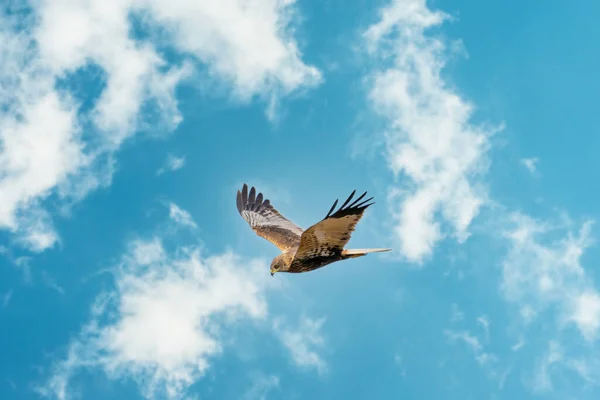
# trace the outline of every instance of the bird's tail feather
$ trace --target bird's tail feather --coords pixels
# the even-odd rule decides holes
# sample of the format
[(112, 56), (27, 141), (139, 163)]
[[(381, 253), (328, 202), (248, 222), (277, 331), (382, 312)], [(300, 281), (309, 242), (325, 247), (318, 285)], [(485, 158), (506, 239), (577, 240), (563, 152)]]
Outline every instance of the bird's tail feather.
[(393, 250), (389, 248), (373, 248), (371, 249), (347, 249), (343, 250), (342, 255), (348, 258), (358, 257), (363, 256), (369, 253), (380, 252), (385, 252)]

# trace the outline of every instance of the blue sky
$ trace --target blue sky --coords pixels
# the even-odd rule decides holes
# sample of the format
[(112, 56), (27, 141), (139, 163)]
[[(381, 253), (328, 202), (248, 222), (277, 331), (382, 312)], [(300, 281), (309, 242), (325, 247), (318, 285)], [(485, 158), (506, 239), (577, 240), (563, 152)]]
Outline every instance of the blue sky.
[[(302, 399), (306, 398), (507, 399), (596, 399), (600, 394), (600, 254), (597, 246), (600, 193), (595, 184), (600, 170), (598, 105), (600, 57), (592, 50), (600, 33), (598, 3), (404, 0), (367, 2), (269, 0), (185, 1), (179, 0), (41, 1), (4, 4), (0, 20), (0, 383), (1, 399)], [(253, 233), (236, 211), (235, 194), (244, 182), (256, 186), (283, 214), (305, 228), (323, 218), (334, 200), (365, 189), (377, 199), (353, 233), (351, 247), (392, 247), (392, 252), (338, 263), (308, 274), (269, 276), (269, 263), (279, 250)]]

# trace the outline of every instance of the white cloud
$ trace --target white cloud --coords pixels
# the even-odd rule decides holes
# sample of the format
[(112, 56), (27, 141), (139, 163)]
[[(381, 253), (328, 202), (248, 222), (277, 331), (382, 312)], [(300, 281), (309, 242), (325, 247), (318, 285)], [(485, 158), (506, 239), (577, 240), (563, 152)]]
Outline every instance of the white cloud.
[(34, 207), (23, 214), (19, 220), (19, 226), (15, 233), (16, 237), (16, 241), (33, 252), (41, 252), (51, 247), (60, 242), (59, 237), (52, 224), (50, 215), (44, 210), (38, 207)]
[(284, 325), (281, 320), (276, 320), (274, 324), (275, 331), (279, 339), (290, 352), (293, 360), (299, 366), (305, 368), (315, 368), (319, 374), (323, 374), (327, 372), (327, 365), (315, 348), (323, 348), (325, 341), (320, 331), (326, 318), (314, 319), (303, 317), (300, 321), (299, 325), (295, 327)]
[(163, 262), (166, 257), (166, 254), (160, 239), (156, 237), (151, 240), (135, 240), (130, 243), (130, 255), (135, 263), (138, 265), (145, 266), (157, 263)]
[(171, 171), (175, 171), (180, 169), (184, 167), (186, 160), (184, 156), (177, 156), (169, 154), (166, 159), (164, 165), (157, 171), (157, 175), (160, 175), (166, 172)]
[(587, 289), (587, 290), (577, 296), (574, 300), (572, 320), (576, 323), (585, 338), (591, 341), (595, 338), (600, 327), (600, 296), (596, 290)]
[(182, 209), (174, 203), (169, 203), (169, 213), (170, 219), (179, 224), (184, 226), (188, 226), (192, 228), (196, 228), (197, 224), (192, 217), (188, 212)]
[(487, 168), (488, 137), (499, 129), (473, 125), (470, 121), (474, 107), (465, 100), (441, 76), (450, 51), (442, 40), (426, 35), (426, 31), (441, 24), (448, 16), (442, 12), (429, 10), (424, 0), (394, 0), (380, 11), (380, 20), (364, 33), (370, 53), (388, 66), (390, 60), (392, 66), (375, 70), (370, 78), (370, 98), (376, 111), (389, 121), (385, 138), (389, 167), (397, 177), (402, 176), (402, 190), (393, 187), (389, 199), (396, 223), (395, 238), (403, 256), (412, 262), (421, 262), (432, 254), (435, 244), (446, 235), (447, 230), (440, 224), (445, 221), (460, 243), (469, 237), (468, 228), (486, 200), (486, 194), (477, 179)]
[(175, 254), (168, 254), (158, 238), (148, 241), (134, 241), (115, 272), (115, 290), (99, 295), (92, 309), (92, 319), (70, 344), (67, 356), (56, 365), (51, 379), (39, 390), (41, 394), (59, 399), (71, 399), (70, 379), (82, 368), (100, 368), (112, 379), (134, 379), (146, 398), (181, 398), (189, 386), (202, 376), (210, 365), (210, 359), (223, 351), (219, 330), (220, 326), (236, 324), (245, 319), (262, 319), (266, 318), (265, 286), (268, 282), (267, 265), (262, 261), (242, 258), (230, 253), (205, 257), (196, 248), (182, 248)]
[(520, 160), (521, 162), (528, 171), (533, 175), (538, 174), (537, 165), (540, 159), (536, 158), (524, 158)]
[[(79, 137), (80, 133), (76, 116), (76, 106), (67, 94), (59, 92), (54, 88), (54, 80), (44, 63), (40, 61), (35, 50), (35, 42), (26, 35), (19, 35), (15, 30), (13, 21), (0, 14), (0, 141), (2, 145), (0, 151), (0, 228), (22, 233), (23, 241), (37, 250), (53, 245), (51, 230), (46, 224), (41, 224), (41, 232), (36, 232), (36, 217), (30, 217), (32, 209), (37, 215), (38, 206), (37, 201), (48, 196), (49, 192), (86, 163)], [(28, 223), (33, 218), (34, 224)]]
[(180, 51), (191, 54), (209, 65), (214, 74), (231, 82), (236, 94), (243, 99), (247, 99), (254, 95), (274, 95), (279, 91), (286, 94), (303, 86), (317, 84), (321, 78), (319, 71), (315, 68), (304, 64), (293, 35), (294, 0), (227, 0), (215, 5), (214, 1), (206, 0), (192, 2), (181, 0), (168, 1), (142, 0), (141, 4), (150, 11), (151, 18), (167, 28), (169, 37)]
[[(0, 229), (8, 229), (23, 238), (21, 243), (37, 251), (53, 246), (58, 238), (49, 219), (40, 224), (30, 216), (40, 214), (46, 200), (56, 194), (59, 200), (79, 200), (98, 186), (108, 185), (115, 167), (114, 153), (124, 141), (141, 129), (171, 131), (177, 127), (182, 118), (178, 110), (175, 90), (184, 79), (192, 77), (197, 63), (208, 68), (208, 76), (216, 82), (225, 82), (237, 99), (247, 101), (258, 95), (266, 99), (271, 114), (279, 98), (293, 91), (318, 84), (321, 78), (318, 69), (303, 63), (293, 35), (294, 6), (292, 1), (266, 0), (227, 0), (216, 5), (210, 1), (156, 0), (116, 0), (102, 1), (78, 0), (66, 2), (42, 0), (32, 2), (32, 16), (26, 18), (0, 15), (0, 196)], [(170, 62), (157, 49), (170, 48), (184, 61)], [(97, 77), (83, 90), (77, 89), (80, 74)], [(134, 36), (133, 20), (138, 21), (144, 35)], [(80, 96), (91, 92), (98, 92), (97, 99)]]

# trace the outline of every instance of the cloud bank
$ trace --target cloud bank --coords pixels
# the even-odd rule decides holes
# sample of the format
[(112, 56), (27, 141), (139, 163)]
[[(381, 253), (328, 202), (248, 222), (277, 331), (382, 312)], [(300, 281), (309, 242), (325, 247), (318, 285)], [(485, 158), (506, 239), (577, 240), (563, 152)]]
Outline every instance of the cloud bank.
[(257, 96), (268, 102), (268, 113), (273, 117), (278, 100), (292, 92), (316, 85), (321, 81), (320, 71), (302, 61), (293, 30), (297, 12), (292, 1), (264, 0), (227, 0), (215, 5), (213, 1), (153, 0), (98, 1), (80, 0), (67, 2), (36, 0), (0, 14), (0, 178), (0, 228), (13, 232), (18, 242), (34, 251), (42, 251), (54, 245), (58, 238), (47, 208), (82, 199), (90, 191), (109, 184), (115, 168), (115, 154), (124, 142), (140, 131), (156, 130), (172, 132), (181, 121), (176, 92), (180, 84), (195, 77), (225, 85), (235, 99), (246, 102)]

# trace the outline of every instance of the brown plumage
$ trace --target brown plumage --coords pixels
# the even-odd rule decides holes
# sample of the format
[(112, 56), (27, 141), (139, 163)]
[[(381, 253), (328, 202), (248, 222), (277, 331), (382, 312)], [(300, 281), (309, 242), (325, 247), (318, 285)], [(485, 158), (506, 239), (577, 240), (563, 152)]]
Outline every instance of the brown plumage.
[(274, 244), (281, 250), (282, 254), (274, 258), (271, 264), (271, 275), (277, 272), (301, 273), (311, 271), (337, 261), (363, 256), (369, 253), (388, 251), (392, 249), (343, 249), (349, 240), (354, 229), (368, 207), (373, 204), (372, 197), (365, 200), (366, 192), (350, 203), (356, 191), (354, 190), (338, 210), (334, 212), (339, 200), (336, 200), (324, 219), (315, 224), (304, 231), (279, 213), (261, 193), (257, 194), (253, 186), (248, 193), (248, 186), (244, 184), (242, 190), (237, 192), (237, 207), (240, 214), (257, 234)]

